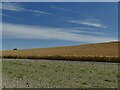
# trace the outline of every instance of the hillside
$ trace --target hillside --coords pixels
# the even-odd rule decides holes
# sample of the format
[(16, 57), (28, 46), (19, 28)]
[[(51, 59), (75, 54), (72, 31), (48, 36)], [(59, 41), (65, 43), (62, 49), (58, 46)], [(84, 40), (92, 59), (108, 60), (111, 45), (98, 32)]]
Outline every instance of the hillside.
[(2, 52), (3, 57), (4, 56), (8, 55), (6, 56), (10, 55), (25, 56), (32, 56), (30, 55), (37, 56), (41, 56), (54, 55), (52, 56), (57, 55), (73, 55), (84, 56), (82, 55), (86, 56), (90, 55), (99, 56), (118, 56), (118, 42), (111, 42), (107, 43), (103, 43), (89, 44), (74, 46), (57, 47), (51, 48), (38, 48), (34, 49), (20, 50), (7, 50)]

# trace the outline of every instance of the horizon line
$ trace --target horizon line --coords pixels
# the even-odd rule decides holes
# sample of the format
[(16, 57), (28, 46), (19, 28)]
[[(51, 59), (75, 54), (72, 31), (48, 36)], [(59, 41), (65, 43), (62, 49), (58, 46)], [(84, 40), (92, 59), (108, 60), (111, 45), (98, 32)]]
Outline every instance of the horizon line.
[(114, 43), (118, 42), (119, 44), (120, 40), (115, 40), (117, 41), (110, 41), (102, 42), (90, 43), (80, 44), (68, 45), (55, 46), (46, 47), (42, 47), (34, 48), (36, 47), (31, 48), (27, 48), (23, 49), (25, 48), (21, 49), (20, 49), (16, 47), (12, 49), (3, 49), (2, 47), (2, 50), (0, 48), (0, 52), (1, 51), (8, 50), (12, 50), (16, 48), (19, 50), (24, 50), (37, 49), (43, 49), (47, 48), (45, 49), (50, 48), (55, 48), (64, 47), (77, 46), (86, 45), (95, 44), (99, 44), (110, 43)]

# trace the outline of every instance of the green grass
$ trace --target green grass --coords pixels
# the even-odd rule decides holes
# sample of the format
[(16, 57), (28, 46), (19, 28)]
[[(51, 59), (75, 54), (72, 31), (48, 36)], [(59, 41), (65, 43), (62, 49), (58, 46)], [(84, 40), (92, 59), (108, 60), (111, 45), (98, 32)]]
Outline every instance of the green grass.
[(118, 86), (118, 76), (119, 78), (118, 71), (118, 64), (116, 63), (112, 63), (94, 62), (86, 62), (68, 61), (57, 61), (39, 60), (18, 60), (20, 59), (12, 60), (8, 59), (4, 60), (3, 61), (3, 87), (14, 87), (23, 88), (21, 87), (28, 88), (37, 88), (35, 87), (44, 88), (85, 88), (117, 88)]

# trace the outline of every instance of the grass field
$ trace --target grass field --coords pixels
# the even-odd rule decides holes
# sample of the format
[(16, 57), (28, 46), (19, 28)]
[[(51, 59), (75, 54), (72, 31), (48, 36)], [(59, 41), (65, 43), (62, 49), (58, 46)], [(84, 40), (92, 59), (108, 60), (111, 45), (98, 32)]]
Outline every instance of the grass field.
[(118, 78), (120, 77), (118, 74), (118, 63), (92, 62), (85, 62), (67, 61), (60, 61), (36, 60), (29, 60), (23, 59), (25, 60), (15, 59), (3, 59), (3, 87), (7, 87), (12, 88), (14, 87), (19, 88), (58, 88), (91, 88), (89, 87), (96, 88), (117, 88), (118, 86)]

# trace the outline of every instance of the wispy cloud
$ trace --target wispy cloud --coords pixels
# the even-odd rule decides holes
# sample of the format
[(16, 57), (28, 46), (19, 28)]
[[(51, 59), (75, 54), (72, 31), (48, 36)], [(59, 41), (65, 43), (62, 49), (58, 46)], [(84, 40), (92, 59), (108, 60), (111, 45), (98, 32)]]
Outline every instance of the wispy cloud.
[(63, 8), (56, 6), (48, 6), (51, 8), (64, 11), (70, 11), (71, 13), (71, 10)]
[(25, 8), (23, 8), (17, 3), (2, 3), (2, 7), (1, 5), (0, 9), (2, 9), (14, 11), (20, 11), (24, 9)]
[(108, 28), (106, 26), (101, 23), (100, 22), (99, 20), (95, 19), (87, 19), (83, 20), (68, 20), (68, 22), (77, 24), (90, 26), (100, 28)]
[(24, 25), (13, 24), (7, 23), (3, 23), (3, 36), (4, 36), (3, 38), (7, 37), (10, 38), (16, 38), (31, 39), (48, 39), (63, 40), (71, 41), (80, 42), (90, 42), (88, 43), (97, 42), (104, 42), (113, 41), (117, 39), (115, 38), (113, 38), (100, 36), (93, 35), (95, 36), (88, 34), (79, 34), (72, 32), (66, 30), (62, 28), (57, 28), (41, 27), (36, 26)]
[(101, 32), (94, 32), (82, 30), (70, 30), (69, 32), (76, 33), (80, 34), (78, 33), (90, 34), (101, 35), (105, 35), (105, 33)]
[(77, 14), (75, 13), (79, 14), (82, 14), (83, 16), (83, 11), (82, 13), (79, 11), (72, 10), (67, 8), (60, 7), (58, 6), (52, 5), (48, 7), (58, 10), (68, 12)]
[(14, 18), (13, 17), (13, 16), (6, 14), (0, 13), (0, 16), (5, 16)]
[(52, 15), (52, 14), (46, 12), (34, 10), (25, 9), (22, 11), (27, 11), (39, 14), (43, 14)]
[(27, 9), (21, 6), (20, 4), (16, 3), (2, 3), (2, 6), (0, 6), (0, 9), (3, 9), (13, 11), (18, 11), (16, 12), (21, 11), (25, 11), (39, 14), (43, 14), (52, 15), (50, 13), (38, 10), (35, 10)]

